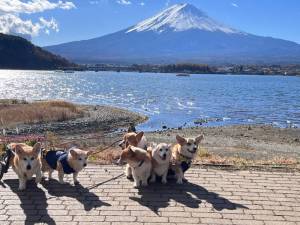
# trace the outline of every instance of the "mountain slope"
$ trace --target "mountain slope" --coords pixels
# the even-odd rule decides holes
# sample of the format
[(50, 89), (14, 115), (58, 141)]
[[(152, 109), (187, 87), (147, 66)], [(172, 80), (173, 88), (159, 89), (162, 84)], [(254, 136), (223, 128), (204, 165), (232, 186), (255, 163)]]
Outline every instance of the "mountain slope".
[(59, 45), (46, 47), (46, 49), (75, 61), (80, 62), (105, 63), (103, 62), (122, 63), (165, 63), (184, 62), (215, 63), (293, 63), (300, 62), (300, 45), (293, 42), (267, 37), (261, 37), (237, 30), (216, 21), (195, 7), (189, 4), (176, 4), (156, 15), (124, 30), (98, 38), (82, 41), (72, 42)]
[(25, 39), (17, 36), (2, 34), (0, 32), (0, 68), (11, 69), (54, 69), (62, 67), (66, 67), (75, 66), (65, 59), (59, 56), (57, 56), (51, 53), (46, 51), (39, 47), (35, 46)]

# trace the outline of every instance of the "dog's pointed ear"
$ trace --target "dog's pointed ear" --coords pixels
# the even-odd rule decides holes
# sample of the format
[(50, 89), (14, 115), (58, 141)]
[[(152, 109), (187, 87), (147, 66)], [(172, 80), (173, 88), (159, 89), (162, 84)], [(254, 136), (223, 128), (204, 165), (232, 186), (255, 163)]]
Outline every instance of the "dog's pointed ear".
[(176, 139), (178, 143), (178, 144), (183, 145), (187, 143), (186, 139), (178, 135), (176, 135)]
[(33, 146), (33, 152), (37, 154), (39, 154), (41, 150), (41, 144), (42, 143), (38, 142)]
[(72, 157), (77, 158), (77, 154), (78, 155), (76, 151), (74, 149), (70, 149), (69, 152), (70, 153)]
[(140, 142), (144, 134), (144, 132), (142, 131), (140, 132), (136, 135), (136, 139), (138, 143)]
[(169, 144), (167, 146), (170, 150), (172, 146), (172, 144)]
[(17, 155), (22, 155), (20, 154), (24, 153), (24, 151), (22, 147), (19, 145), (17, 144), (13, 146), (14, 150)]
[(202, 135), (199, 136), (195, 139), (196, 143), (197, 144), (198, 144), (203, 140), (204, 136)]

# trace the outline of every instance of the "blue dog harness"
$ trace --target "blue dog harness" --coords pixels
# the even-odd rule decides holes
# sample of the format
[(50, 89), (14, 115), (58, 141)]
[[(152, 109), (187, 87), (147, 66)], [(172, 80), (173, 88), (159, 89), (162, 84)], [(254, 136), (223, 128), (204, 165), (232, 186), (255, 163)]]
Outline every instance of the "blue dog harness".
[(44, 158), (51, 168), (55, 170), (57, 167), (57, 162), (60, 162), (63, 168), (64, 173), (67, 174), (71, 174), (75, 172), (73, 168), (69, 165), (67, 160), (68, 156), (68, 152), (62, 151), (48, 151), (44, 154)]

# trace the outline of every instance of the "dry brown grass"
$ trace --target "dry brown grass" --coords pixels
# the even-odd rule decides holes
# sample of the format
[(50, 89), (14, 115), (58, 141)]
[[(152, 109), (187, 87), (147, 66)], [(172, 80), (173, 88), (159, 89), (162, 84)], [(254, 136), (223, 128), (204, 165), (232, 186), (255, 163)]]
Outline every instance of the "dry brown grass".
[(23, 123), (28, 124), (50, 122), (59, 122), (80, 117), (83, 116), (83, 111), (73, 104), (68, 102), (62, 101), (41, 101), (30, 103), (24, 102), (20, 102), (12, 101), (14, 102), (4, 101), (0, 101), (0, 126), (7, 127), (11, 127)]
[(246, 159), (242, 157), (238, 156), (225, 157), (217, 154), (211, 153), (206, 149), (202, 147), (199, 150), (199, 151), (198, 155), (195, 160), (196, 163), (204, 164), (221, 165), (231, 165), (239, 167), (250, 166), (264, 165), (279, 166), (294, 166), (299, 164), (298, 160), (294, 158), (279, 156), (274, 157), (270, 159), (264, 160), (254, 160)]
[[(111, 164), (115, 162), (119, 159), (121, 152), (121, 150), (117, 148), (111, 148), (107, 149), (89, 157), (89, 160), (92, 161), (103, 164)], [(94, 149), (90, 149), (90, 150), (97, 151), (102, 149), (106, 146), (100, 146)]]

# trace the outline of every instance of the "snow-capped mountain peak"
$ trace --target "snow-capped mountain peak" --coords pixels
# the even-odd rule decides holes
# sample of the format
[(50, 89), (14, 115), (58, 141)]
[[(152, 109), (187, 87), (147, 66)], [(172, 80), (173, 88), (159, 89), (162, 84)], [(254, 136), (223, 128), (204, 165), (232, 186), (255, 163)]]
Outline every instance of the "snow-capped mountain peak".
[(237, 33), (243, 33), (239, 31), (218, 22), (209, 17), (203, 12), (194, 6), (190, 4), (184, 3), (186, 4), (177, 4), (170, 7), (166, 9), (154, 16), (141, 22), (134, 26), (129, 29), (126, 33), (134, 32), (153, 31), (160, 33), (167, 31), (172, 31), (179, 32), (188, 30), (192, 29), (196, 29), (213, 32)]

